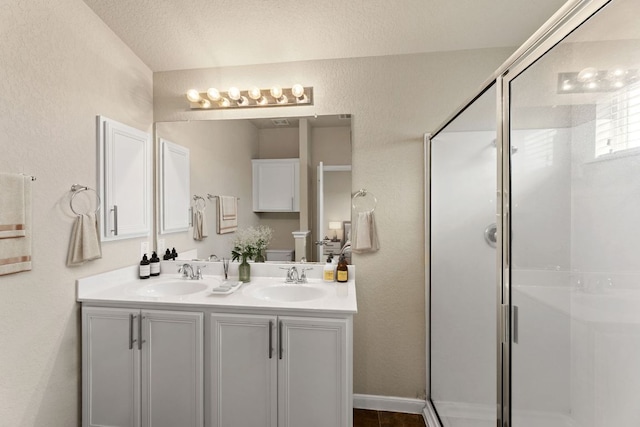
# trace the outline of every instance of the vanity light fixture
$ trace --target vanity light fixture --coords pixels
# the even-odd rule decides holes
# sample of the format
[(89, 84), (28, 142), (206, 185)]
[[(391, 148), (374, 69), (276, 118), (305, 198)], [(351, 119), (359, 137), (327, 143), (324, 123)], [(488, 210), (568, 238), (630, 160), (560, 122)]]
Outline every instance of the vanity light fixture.
[(222, 92), (215, 88), (210, 88), (205, 92), (200, 92), (194, 88), (187, 91), (186, 96), (190, 104), (191, 109), (225, 109), (259, 107), (287, 106), (304, 105), (313, 105), (313, 87), (305, 87), (300, 84), (296, 84), (289, 88), (283, 88), (279, 86), (274, 86), (269, 89), (261, 89), (257, 87), (253, 87), (247, 90), (241, 90), (236, 87), (229, 88), (227, 92)]
[(557, 93), (562, 94), (590, 93), (601, 92), (612, 92), (636, 82), (640, 81), (640, 77), (637, 69), (626, 69), (622, 67), (615, 67), (610, 70), (599, 70), (593, 67), (588, 67), (576, 72), (563, 72), (558, 74)]

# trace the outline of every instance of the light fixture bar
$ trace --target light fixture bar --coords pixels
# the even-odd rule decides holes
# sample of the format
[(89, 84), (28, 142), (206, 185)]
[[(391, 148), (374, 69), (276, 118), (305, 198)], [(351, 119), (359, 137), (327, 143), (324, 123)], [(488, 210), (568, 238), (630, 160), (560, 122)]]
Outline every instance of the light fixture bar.
[(259, 89), (255, 87), (249, 89), (243, 90), (233, 87), (226, 91), (220, 91), (214, 88), (210, 88), (206, 91), (202, 92), (194, 89), (187, 91), (186, 96), (192, 110), (223, 110), (243, 108), (279, 107), (292, 106), (313, 105), (313, 87), (304, 87), (296, 83), (292, 88), (281, 88), (277, 86), (267, 89)]

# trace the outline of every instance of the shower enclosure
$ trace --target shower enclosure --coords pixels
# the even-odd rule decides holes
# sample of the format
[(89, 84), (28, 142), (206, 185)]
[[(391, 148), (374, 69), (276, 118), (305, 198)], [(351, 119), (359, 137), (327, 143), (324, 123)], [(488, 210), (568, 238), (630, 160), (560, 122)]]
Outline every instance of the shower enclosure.
[(640, 426), (640, 166), (640, 3), (636, 0), (571, 1), (485, 84), (481, 92), (432, 134), (426, 145), (427, 164), (429, 353), (427, 420), (434, 426), (595, 427)]

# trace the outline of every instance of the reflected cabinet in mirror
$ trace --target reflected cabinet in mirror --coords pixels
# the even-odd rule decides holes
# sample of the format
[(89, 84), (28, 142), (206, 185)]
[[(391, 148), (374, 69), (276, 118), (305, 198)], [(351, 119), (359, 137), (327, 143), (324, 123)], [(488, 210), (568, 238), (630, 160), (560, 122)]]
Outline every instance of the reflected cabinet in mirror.
[[(349, 237), (342, 226), (336, 230), (336, 223), (349, 224), (351, 215), (351, 115), (267, 119), (210, 120), (156, 123), (157, 185), (158, 191), (156, 209), (158, 249), (175, 247), (178, 252), (196, 248), (201, 259), (214, 254), (219, 258), (229, 258), (237, 232), (224, 233), (225, 227), (237, 225), (238, 229), (268, 225), (274, 232), (267, 249), (267, 261), (295, 252), (296, 260), (304, 257), (309, 261), (325, 261), (327, 252), (338, 253)], [(261, 211), (253, 205), (259, 187), (263, 200), (295, 189), (294, 208)], [(267, 160), (272, 164), (292, 162), (296, 165), (289, 176), (283, 167), (277, 174), (280, 183), (266, 183), (261, 177), (254, 177), (256, 160)], [(202, 226), (193, 227), (195, 215), (184, 228), (184, 212), (199, 212), (197, 221), (202, 221)], [(302, 249), (296, 243), (293, 232), (309, 231)], [(186, 154), (168, 153), (169, 149), (177, 147), (186, 150)], [(168, 218), (176, 218), (177, 225), (169, 231)], [(237, 201), (231, 206), (219, 203), (233, 198)], [(187, 179), (183, 178), (185, 169), (189, 171)], [(169, 162), (164, 156), (171, 156)]]

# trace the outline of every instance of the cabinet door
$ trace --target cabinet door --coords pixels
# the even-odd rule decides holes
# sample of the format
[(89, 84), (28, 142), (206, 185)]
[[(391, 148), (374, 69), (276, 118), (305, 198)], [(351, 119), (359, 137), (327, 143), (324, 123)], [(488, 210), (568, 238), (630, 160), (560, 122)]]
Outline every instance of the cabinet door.
[(103, 240), (112, 240), (144, 236), (150, 233), (151, 211), (151, 159), (150, 138), (148, 134), (118, 122), (99, 116), (100, 170), (100, 187), (102, 198), (101, 221), (100, 225)]
[(82, 370), (83, 392), (83, 427), (140, 427), (140, 358), (136, 338), (138, 317), (138, 310), (82, 307), (82, 351), (83, 357)]
[(203, 427), (203, 313), (197, 313), (147, 310), (142, 312), (142, 422), (143, 427)]
[(280, 350), (278, 369), (278, 391), (279, 427), (297, 427), (302, 426), (325, 427), (346, 427), (350, 425), (352, 407), (350, 391), (350, 383), (348, 371), (350, 364), (349, 348), (347, 339), (348, 321), (344, 319), (325, 319), (286, 317), (279, 317)]
[(253, 210), (256, 212), (299, 212), (299, 159), (279, 159), (275, 160), (253, 160)]
[[(213, 427), (245, 426), (250, 427), (277, 427), (277, 387), (276, 316), (213, 314), (211, 318), (211, 413), (210, 420)], [(304, 423), (298, 426), (308, 425)]]

